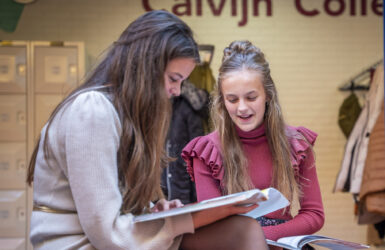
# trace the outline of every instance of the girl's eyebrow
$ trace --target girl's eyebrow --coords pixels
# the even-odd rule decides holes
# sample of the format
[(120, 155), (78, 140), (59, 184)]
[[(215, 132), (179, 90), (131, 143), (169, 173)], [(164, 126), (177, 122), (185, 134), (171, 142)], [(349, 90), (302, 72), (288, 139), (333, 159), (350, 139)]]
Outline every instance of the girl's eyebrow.
[(258, 93), (258, 91), (257, 90), (253, 90), (246, 93), (246, 95), (248, 95), (254, 93)]

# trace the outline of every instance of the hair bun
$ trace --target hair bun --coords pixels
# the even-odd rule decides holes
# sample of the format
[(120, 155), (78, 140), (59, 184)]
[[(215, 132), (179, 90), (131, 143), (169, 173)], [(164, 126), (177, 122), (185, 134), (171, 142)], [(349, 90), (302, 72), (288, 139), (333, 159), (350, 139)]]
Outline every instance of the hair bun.
[(222, 62), (223, 61), (224, 61), (236, 54), (246, 55), (249, 54), (254, 54), (258, 56), (262, 56), (263, 58), (263, 54), (260, 49), (255, 46), (249, 41), (245, 40), (246, 41), (236, 41), (232, 42), (229, 46), (224, 49), (224, 54)]

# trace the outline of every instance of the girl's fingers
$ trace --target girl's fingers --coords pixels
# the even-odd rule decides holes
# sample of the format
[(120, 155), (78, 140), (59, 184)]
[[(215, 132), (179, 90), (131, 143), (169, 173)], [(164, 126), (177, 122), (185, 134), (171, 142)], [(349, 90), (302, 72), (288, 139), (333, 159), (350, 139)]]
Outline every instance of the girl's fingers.
[(176, 200), (171, 200), (170, 203), (170, 208), (175, 208), (182, 207), (185, 205), (178, 199), (174, 199)]

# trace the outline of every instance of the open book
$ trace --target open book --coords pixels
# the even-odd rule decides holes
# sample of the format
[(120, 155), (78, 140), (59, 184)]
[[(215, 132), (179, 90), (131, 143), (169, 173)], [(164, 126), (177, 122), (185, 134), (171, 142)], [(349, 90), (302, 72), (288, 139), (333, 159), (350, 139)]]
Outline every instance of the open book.
[(291, 250), (301, 250), (304, 245), (308, 244), (322, 246), (322, 247), (335, 250), (363, 249), (369, 248), (369, 246), (367, 245), (351, 242), (319, 235), (303, 235), (299, 236), (284, 237), (277, 240), (278, 241), (267, 240), (267, 244), (276, 246)]
[[(140, 222), (158, 219), (188, 213), (190, 213), (202, 210), (226, 205), (237, 203), (237, 205), (242, 205), (246, 206), (258, 203), (260, 205), (251, 211), (243, 215), (255, 218), (272, 212), (285, 207), (289, 205), (288, 200), (277, 190), (273, 188), (268, 188), (263, 190), (255, 189), (237, 193), (219, 197), (202, 201), (198, 203), (190, 204), (186, 205), (183, 207), (170, 209), (170, 210), (153, 213), (145, 214), (133, 217), (135, 222)], [(263, 196), (267, 200), (261, 201)]]

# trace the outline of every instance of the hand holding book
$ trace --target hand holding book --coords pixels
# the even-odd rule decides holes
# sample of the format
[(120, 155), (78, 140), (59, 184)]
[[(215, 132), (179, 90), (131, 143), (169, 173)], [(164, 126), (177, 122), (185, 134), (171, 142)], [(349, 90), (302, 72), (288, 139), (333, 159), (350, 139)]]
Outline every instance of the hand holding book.
[[(188, 205), (164, 211), (136, 216), (134, 219), (135, 222), (140, 222), (168, 217), (188, 213), (192, 213), (213, 208), (212, 212), (207, 213), (221, 213), (222, 216), (227, 213), (227, 217), (233, 214), (241, 214), (255, 218), (285, 207), (289, 205), (289, 203), (285, 197), (277, 190), (273, 188), (269, 188), (263, 190), (255, 189), (242, 192), (219, 197)], [(222, 209), (218, 210), (218, 208), (223, 206), (226, 206)], [(250, 204), (252, 204), (259, 204), (256, 206)]]
[(196, 229), (200, 227), (208, 225), (217, 221), (225, 218), (229, 216), (247, 213), (254, 209), (258, 207), (258, 204), (251, 204), (253, 205), (247, 204), (249, 205), (240, 204), (241, 202), (239, 203), (231, 204), (223, 206), (211, 208), (191, 213), (193, 220), (194, 228)]

